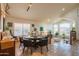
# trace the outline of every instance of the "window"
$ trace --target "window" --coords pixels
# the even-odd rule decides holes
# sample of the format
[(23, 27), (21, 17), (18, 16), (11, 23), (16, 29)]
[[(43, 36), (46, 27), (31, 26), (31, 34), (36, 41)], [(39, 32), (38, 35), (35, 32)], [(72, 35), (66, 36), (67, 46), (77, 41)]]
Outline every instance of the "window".
[(53, 29), (52, 24), (43, 24), (39, 26), (44, 28), (44, 32), (52, 31)]
[(14, 36), (17, 36), (28, 35), (28, 33), (30, 30), (30, 24), (24, 24), (18, 23), (14, 23)]
[(53, 29), (54, 35), (57, 31), (58, 33), (58, 24), (54, 24), (53, 27)]
[(67, 35), (68, 37), (70, 33), (70, 23), (62, 23), (60, 24), (59, 25), (60, 31), (60, 35), (64, 34), (63, 33)]
[(22, 36), (22, 24), (16, 23), (14, 23), (14, 36)]
[(24, 35), (28, 35), (28, 32), (30, 32), (30, 24), (22, 24), (22, 34)]

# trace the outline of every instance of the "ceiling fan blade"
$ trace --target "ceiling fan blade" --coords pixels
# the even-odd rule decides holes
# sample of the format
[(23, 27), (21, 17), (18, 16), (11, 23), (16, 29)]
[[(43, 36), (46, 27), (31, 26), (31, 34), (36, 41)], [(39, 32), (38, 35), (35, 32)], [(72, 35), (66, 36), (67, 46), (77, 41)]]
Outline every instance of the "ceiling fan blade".
[(8, 11), (10, 8), (8, 4), (9, 3), (6, 3), (5, 10), (5, 11), (8, 15)]
[(30, 6), (28, 6), (27, 11), (28, 12), (30, 8)]
[(27, 9), (27, 13), (28, 12), (32, 5), (32, 3), (30, 3)]

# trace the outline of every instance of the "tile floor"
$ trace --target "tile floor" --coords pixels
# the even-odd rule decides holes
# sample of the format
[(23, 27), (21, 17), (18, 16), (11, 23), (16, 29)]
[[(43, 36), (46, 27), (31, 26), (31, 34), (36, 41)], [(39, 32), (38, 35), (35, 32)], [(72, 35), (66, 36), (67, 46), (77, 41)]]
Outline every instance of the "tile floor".
[(75, 56), (79, 56), (79, 41), (77, 41), (72, 45), (66, 43), (62, 41), (56, 42), (55, 43), (52, 39), (52, 44), (50, 45), (49, 43), (48, 47), (49, 49), (48, 53), (45, 47), (43, 49), (43, 53), (41, 55), (40, 48), (35, 49), (37, 50), (33, 49), (33, 51), (32, 55), (30, 54), (30, 50), (27, 52), (26, 48), (24, 53), (22, 53), (22, 47), (19, 48), (19, 44), (17, 42), (16, 45), (16, 56)]

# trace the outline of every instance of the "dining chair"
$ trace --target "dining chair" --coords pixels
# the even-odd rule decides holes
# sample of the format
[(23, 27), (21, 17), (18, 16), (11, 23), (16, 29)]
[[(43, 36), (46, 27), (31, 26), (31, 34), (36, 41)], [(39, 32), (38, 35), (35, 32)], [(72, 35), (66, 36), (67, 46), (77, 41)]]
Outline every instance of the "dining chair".
[(38, 44), (41, 49), (41, 53), (42, 53), (42, 49), (45, 45), (47, 49), (48, 52), (48, 38), (46, 37), (42, 39), (41, 39), (39, 43)]
[(29, 48), (31, 50), (31, 54), (32, 54), (33, 42), (29, 39), (27, 40), (23, 40), (23, 44), (24, 48), (23, 49), (23, 54), (26, 46), (27, 48), (27, 52)]
[(19, 46), (20, 48), (23, 43), (23, 37), (19, 37), (20, 44)]

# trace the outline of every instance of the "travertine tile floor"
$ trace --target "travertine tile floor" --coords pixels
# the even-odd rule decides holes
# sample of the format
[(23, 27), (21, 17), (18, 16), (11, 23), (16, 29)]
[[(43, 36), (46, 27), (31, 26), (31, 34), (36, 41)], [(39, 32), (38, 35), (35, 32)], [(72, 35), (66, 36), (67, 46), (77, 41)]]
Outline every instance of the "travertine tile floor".
[(30, 53), (30, 49), (29, 52), (27, 52), (26, 48), (24, 53), (22, 53), (22, 47), (19, 48), (19, 44), (17, 42), (16, 45), (16, 56), (74, 56), (79, 56), (79, 41), (77, 41), (72, 45), (62, 42), (64, 41), (57, 42), (53, 42), (53, 40), (51, 46), (50, 44), (48, 45), (49, 49), (48, 53), (45, 47), (43, 49), (43, 53), (41, 55), (40, 48), (35, 49), (37, 50), (33, 49), (33, 51), (32, 55)]

